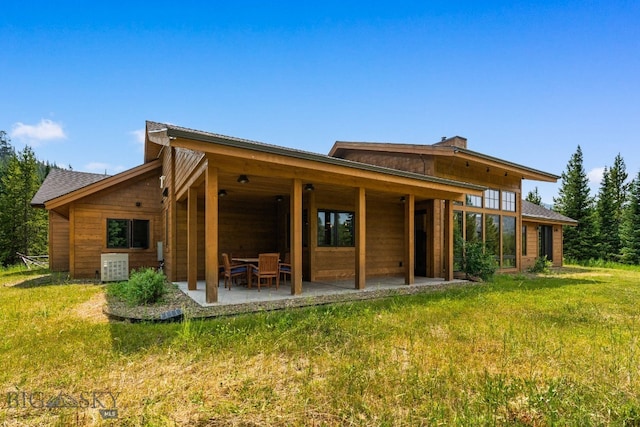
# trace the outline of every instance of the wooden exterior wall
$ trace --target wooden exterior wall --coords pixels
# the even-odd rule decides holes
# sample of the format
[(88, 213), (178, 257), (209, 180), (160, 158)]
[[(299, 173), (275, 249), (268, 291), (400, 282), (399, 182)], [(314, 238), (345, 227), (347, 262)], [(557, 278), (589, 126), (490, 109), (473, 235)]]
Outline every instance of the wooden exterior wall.
[[(85, 198), (78, 202), (74, 202), (70, 205), (69, 234), (70, 261), (69, 270), (74, 278), (94, 278), (99, 277), (102, 253), (128, 253), (130, 269), (139, 268), (145, 266), (158, 266), (156, 245), (158, 241), (162, 241), (163, 229), (161, 210), (161, 191), (158, 184), (160, 173), (156, 171), (145, 176), (134, 182), (118, 185)], [(111, 249), (106, 246), (106, 222), (108, 218), (121, 219), (141, 219), (150, 221), (150, 240), (148, 249)], [(135, 203), (140, 203), (139, 208)]]
[(56, 272), (69, 271), (69, 220), (54, 211), (49, 211), (49, 269)]
[(366, 245), (366, 277), (381, 276), (399, 276), (403, 274), (404, 268), (404, 205), (398, 201), (388, 202), (373, 198), (367, 198), (366, 213), (367, 238)]
[[(526, 227), (526, 255), (522, 254), (522, 269), (525, 270), (533, 266), (538, 257), (539, 245), (539, 240), (538, 227), (542, 224), (538, 222), (523, 220), (523, 227)], [(562, 256), (563, 252), (563, 228), (561, 225), (543, 224), (545, 225), (551, 225), (553, 230), (552, 244), (553, 256), (552, 262), (554, 267), (561, 267), (563, 264), (563, 260)]]

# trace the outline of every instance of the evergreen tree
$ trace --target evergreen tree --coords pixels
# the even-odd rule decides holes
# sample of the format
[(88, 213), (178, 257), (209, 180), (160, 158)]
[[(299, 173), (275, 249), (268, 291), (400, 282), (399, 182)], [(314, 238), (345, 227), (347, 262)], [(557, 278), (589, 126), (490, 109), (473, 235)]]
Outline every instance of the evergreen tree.
[(5, 131), (0, 131), (0, 177), (2, 176), (3, 172), (6, 167), (6, 165), (11, 157), (15, 155), (14, 150), (10, 143), (10, 140)]
[(588, 180), (583, 164), (582, 148), (578, 146), (577, 151), (572, 156), (568, 163), (566, 171), (561, 174), (562, 181), (558, 198), (554, 198), (554, 209), (564, 215), (578, 221), (578, 225), (574, 227), (564, 226), (564, 257), (580, 261), (598, 258), (598, 252), (594, 245), (596, 240), (593, 201), (589, 193)]
[(528, 193), (525, 200), (526, 200), (537, 205), (542, 205), (542, 198), (538, 191), (538, 187), (535, 187), (534, 190), (528, 192)]
[(15, 264), (18, 260), (16, 252), (37, 255), (47, 253), (47, 237), (48, 223), (46, 210), (35, 209), (29, 204), (42, 182), (38, 174), (38, 163), (31, 148), (27, 147), (22, 151), (9, 158), (4, 175), (0, 179), (0, 264), (4, 265)]
[(601, 258), (607, 260), (615, 260), (619, 249), (619, 229), (617, 225), (614, 211), (613, 186), (609, 170), (605, 167), (596, 205), (596, 214), (598, 237), (599, 235), (598, 250)]
[(622, 253), (622, 261), (631, 264), (640, 264), (640, 172), (637, 177), (631, 184), (629, 188), (629, 203), (625, 211), (626, 215), (625, 221), (622, 230), (622, 240), (623, 244)]

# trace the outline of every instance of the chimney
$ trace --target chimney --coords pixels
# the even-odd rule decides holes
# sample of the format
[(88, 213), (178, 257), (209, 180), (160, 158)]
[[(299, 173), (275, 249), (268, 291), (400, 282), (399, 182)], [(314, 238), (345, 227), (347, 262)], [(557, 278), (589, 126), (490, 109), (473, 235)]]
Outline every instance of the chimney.
[(460, 148), (465, 149), (467, 148), (467, 139), (463, 137), (457, 136), (453, 136), (455, 137), (446, 138), (448, 137), (442, 137), (441, 141), (434, 144), (432, 145), (437, 146), (448, 146)]

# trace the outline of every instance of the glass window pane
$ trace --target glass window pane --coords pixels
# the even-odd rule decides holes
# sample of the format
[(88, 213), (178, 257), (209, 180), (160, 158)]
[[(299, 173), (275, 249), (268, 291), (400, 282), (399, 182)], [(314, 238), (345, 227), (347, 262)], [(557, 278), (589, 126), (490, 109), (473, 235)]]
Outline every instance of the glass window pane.
[(149, 220), (132, 220), (131, 245), (132, 248), (141, 248), (145, 249), (149, 247)]
[(482, 199), (480, 196), (468, 195), (466, 197), (466, 205), (472, 207), (482, 207)]
[(461, 271), (462, 269), (463, 254), (464, 240), (463, 216), (463, 212), (459, 211), (454, 211), (454, 253), (454, 271)]
[(502, 210), (513, 212), (517, 211), (516, 210), (516, 197), (514, 192), (504, 191), (502, 193)]
[(500, 215), (486, 215), (485, 228), (485, 245), (487, 253), (494, 255), (495, 259), (499, 264), (500, 248)]
[(129, 221), (120, 219), (107, 219), (107, 248), (129, 248), (128, 239), (128, 225)]
[(503, 216), (502, 219), (502, 268), (514, 268), (516, 265), (516, 217)]
[(482, 214), (476, 213), (466, 212), (466, 227), (465, 233), (466, 241), (472, 242), (481, 241), (483, 240), (482, 231)]
[(489, 189), (485, 191), (485, 208), (492, 209), (499, 209), (499, 190)]
[(342, 212), (340, 213), (336, 213), (336, 218), (337, 246), (354, 246), (353, 217), (353, 213)]

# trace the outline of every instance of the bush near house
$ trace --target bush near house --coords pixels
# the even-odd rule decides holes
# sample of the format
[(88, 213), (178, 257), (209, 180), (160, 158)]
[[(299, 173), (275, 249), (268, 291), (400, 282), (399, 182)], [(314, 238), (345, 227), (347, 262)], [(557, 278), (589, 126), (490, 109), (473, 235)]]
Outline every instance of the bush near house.
[(494, 275), (498, 267), (497, 263), (493, 255), (486, 251), (485, 244), (480, 241), (475, 242), (466, 242), (464, 246), (464, 253), (462, 269), (466, 274), (467, 278), (471, 279), (478, 278), (484, 281), (490, 280)]
[(161, 299), (165, 291), (165, 278), (164, 274), (152, 268), (143, 268), (132, 272), (128, 281), (110, 284), (107, 289), (109, 294), (125, 301), (131, 305), (140, 305), (153, 304)]

